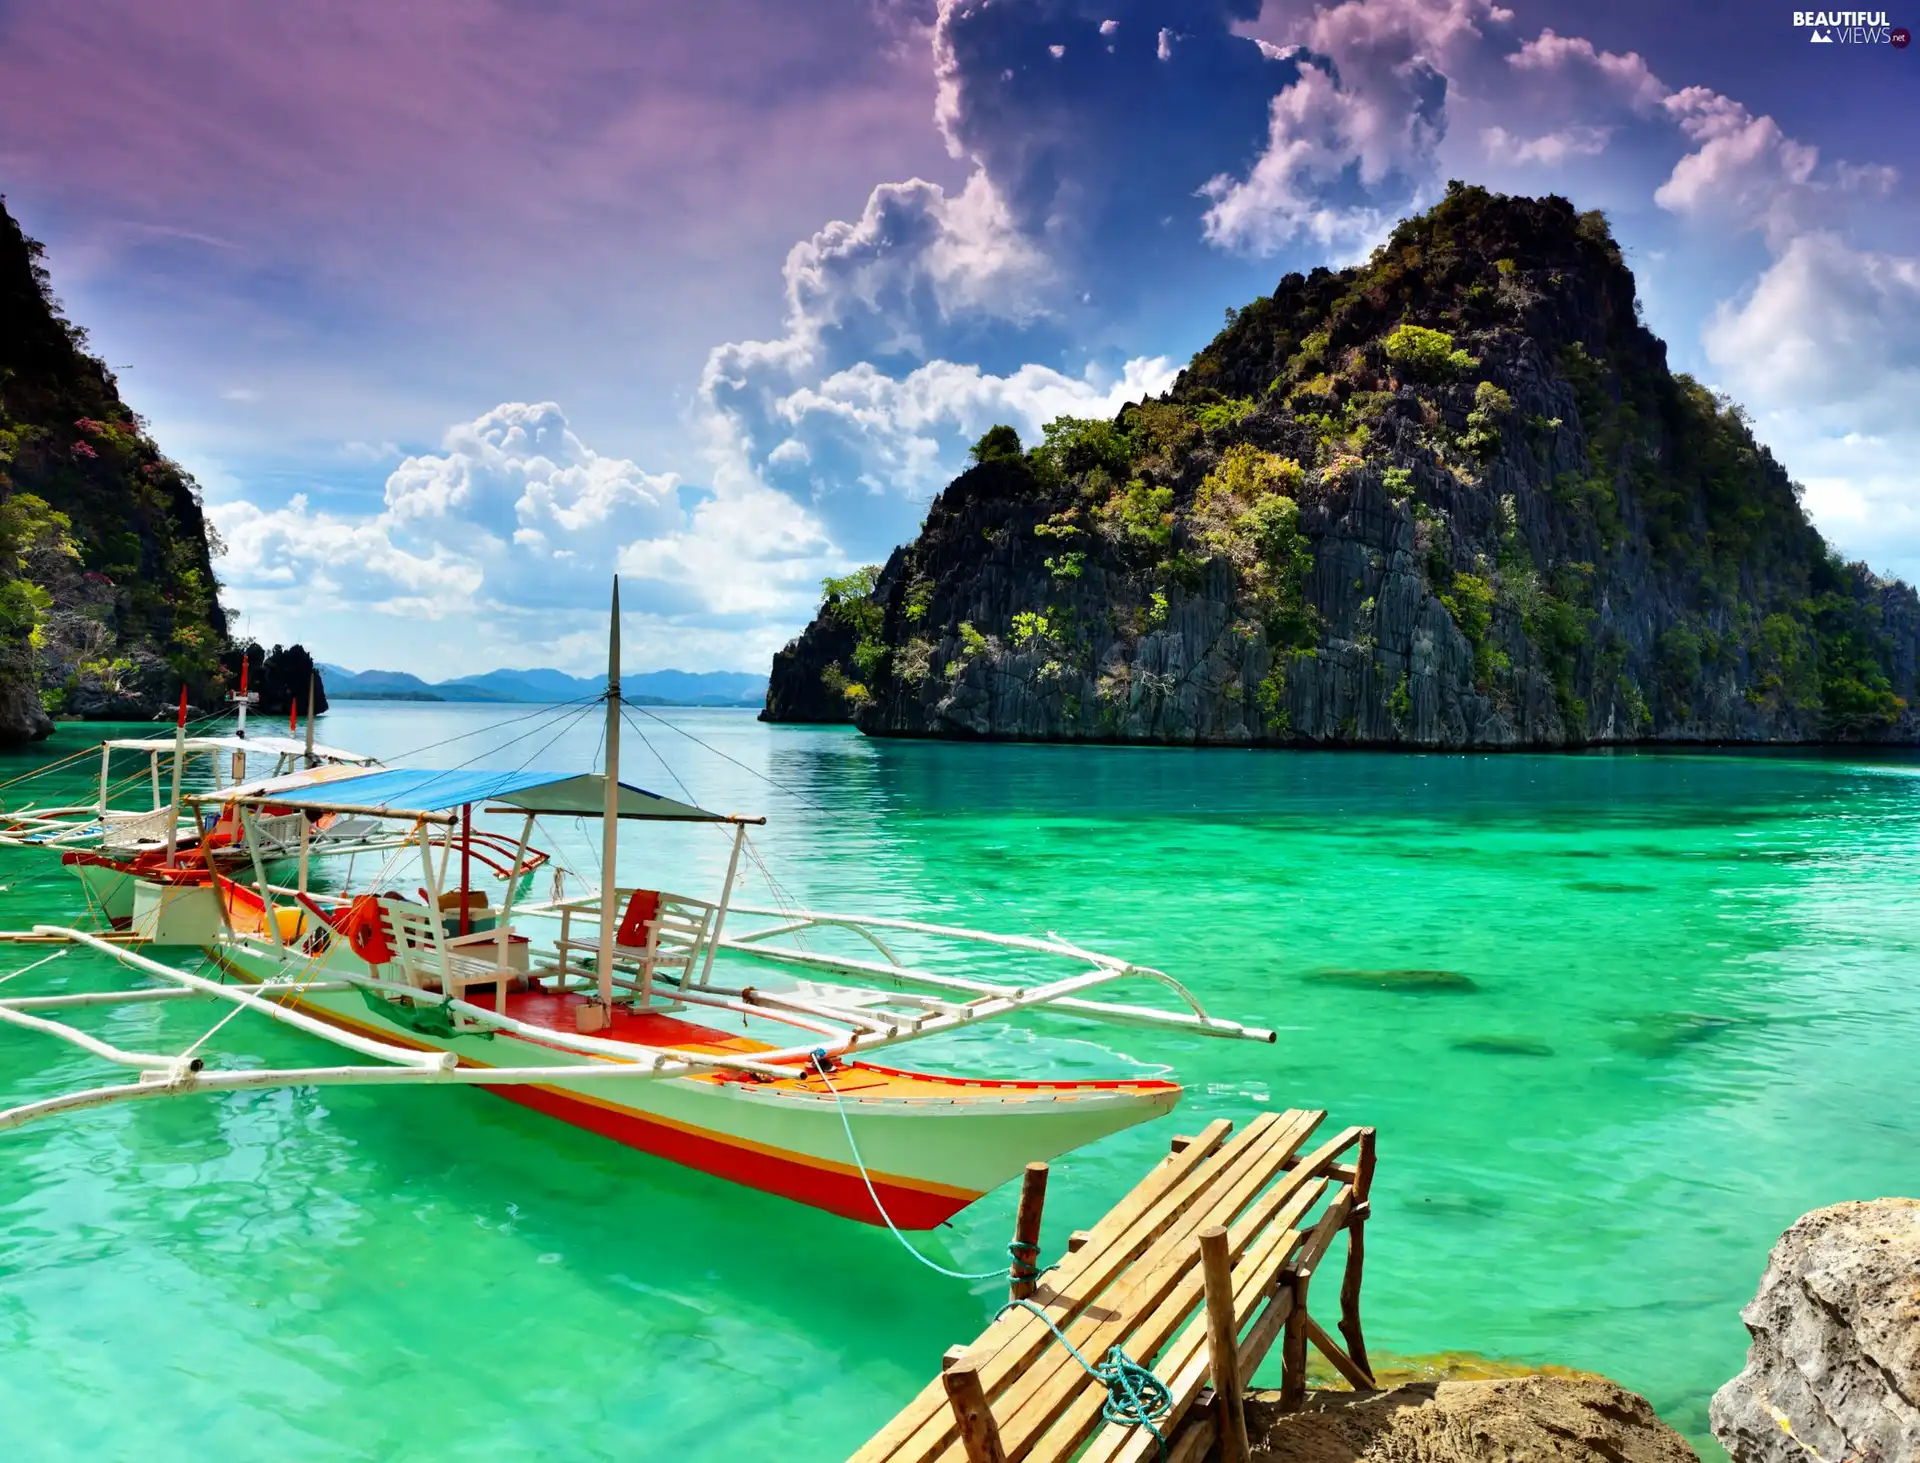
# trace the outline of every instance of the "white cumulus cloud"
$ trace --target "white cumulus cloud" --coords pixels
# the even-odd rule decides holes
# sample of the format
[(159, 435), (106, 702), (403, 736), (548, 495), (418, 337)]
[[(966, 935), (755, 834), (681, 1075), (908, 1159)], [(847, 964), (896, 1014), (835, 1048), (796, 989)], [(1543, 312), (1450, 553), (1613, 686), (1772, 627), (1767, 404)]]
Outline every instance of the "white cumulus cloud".
[(1723, 383), (1755, 412), (1759, 434), (1807, 481), (1807, 505), (1817, 521), (1849, 553), (1912, 579), (1920, 576), (1920, 508), (1912, 465), (1920, 459), (1920, 419), (1912, 408), (1920, 393), (1920, 258), (1858, 250), (1834, 233), (1819, 230), (1793, 237), (1748, 293), (1719, 307), (1704, 334), (1706, 349)]
[(752, 632), (767, 618), (799, 619), (811, 608), (818, 579), (846, 562), (812, 514), (794, 500), (752, 481), (728, 483), (685, 502), (675, 474), (647, 472), (629, 460), (595, 452), (575, 434), (558, 405), (507, 403), (447, 431), (441, 453), (409, 455), (388, 476), (382, 503), (359, 514), (316, 508), (305, 494), (269, 510), (239, 499), (208, 505), (228, 546), (221, 574), (268, 621), (348, 610), (389, 626), (363, 647), (362, 662), (377, 660), (381, 645), (421, 622), (464, 622), (478, 640), (506, 645), (551, 643), (597, 617), (612, 573), (628, 575), (626, 602), (641, 618), (710, 636), (722, 627)]

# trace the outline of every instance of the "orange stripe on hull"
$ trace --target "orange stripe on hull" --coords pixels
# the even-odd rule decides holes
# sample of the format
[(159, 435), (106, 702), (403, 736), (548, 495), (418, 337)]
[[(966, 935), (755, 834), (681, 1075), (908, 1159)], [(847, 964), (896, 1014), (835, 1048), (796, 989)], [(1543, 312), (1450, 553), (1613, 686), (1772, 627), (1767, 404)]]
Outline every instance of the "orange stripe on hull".
[[(870, 1224), (885, 1223), (858, 1172), (838, 1172), (762, 1149), (750, 1149), (611, 1105), (591, 1103), (554, 1089), (526, 1085), (484, 1089), (568, 1124), (650, 1154), (708, 1174)], [(887, 1213), (901, 1229), (931, 1229), (977, 1199), (980, 1194), (948, 1189), (941, 1193), (906, 1187), (876, 1176), (872, 1182)]]
[[(948, 1186), (909, 1187), (882, 1175), (872, 1175), (872, 1185), (887, 1213), (879, 1213), (857, 1168), (788, 1156), (748, 1140), (727, 1140), (687, 1125), (649, 1117), (611, 1103), (543, 1086), (517, 1084), (480, 1089), (570, 1125), (695, 1170), (877, 1226), (889, 1217), (899, 1229), (932, 1229), (980, 1197), (982, 1193)], [(308, 1002), (299, 1002), (300, 1009), (328, 1023), (386, 1041), (424, 1051), (441, 1049)], [(245, 972), (215, 957), (222, 969), (244, 976)], [(480, 1065), (463, 1059), (462, 1066)]]

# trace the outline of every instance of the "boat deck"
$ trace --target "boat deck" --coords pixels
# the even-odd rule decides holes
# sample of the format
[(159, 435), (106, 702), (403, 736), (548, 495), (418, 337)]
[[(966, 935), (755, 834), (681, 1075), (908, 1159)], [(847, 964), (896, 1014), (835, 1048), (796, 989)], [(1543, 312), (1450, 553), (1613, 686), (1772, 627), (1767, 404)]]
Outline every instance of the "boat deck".
[[(1179, 1092), (1179, 1084), (1162, 1078), (1090, 1080), (995, 1080), (921, 1073), (856, 1061), (841, 1065), (832, 1075), (832, 1088), (844, 1097), (934, 1098), (952, 1100), (971, 1094), (1004, 1101), (1025, 1094), (1057, 1100), (1078, 1094)], [(616, 1003), (610, 1025), (592, 1033), (596, 1038), (697, 1054), (748, 1056), (775, 1049), (771, 1043), (664, 1012), (637, 1013)], [(593, 1003), (586, 993), (543, 991), (508, 992), (504, 1012), (510, 1018), (559, 1032), (574, 1032), (576, 1009)], [(782, 1089), (831, 1095), (827, 1083), (809, 1068), (796, 1068), (795, 1077), (772, 1084)], [(490, 991), (477, 990), (472, 994), (482, 1009), (494, 1009)], [(709, 1079), (721, 1081), (754, 1080), (726, 1074)]]

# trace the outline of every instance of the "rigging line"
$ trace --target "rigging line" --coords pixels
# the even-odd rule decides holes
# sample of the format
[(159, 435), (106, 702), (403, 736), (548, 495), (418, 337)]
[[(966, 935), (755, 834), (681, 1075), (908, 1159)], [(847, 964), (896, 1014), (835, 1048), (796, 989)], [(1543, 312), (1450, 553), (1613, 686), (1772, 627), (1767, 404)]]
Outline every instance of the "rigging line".
[(99, 748), (95, 745), (83, 748), (53, 762), (27, 771), (0, 783), (0, 790), (12, 787), (21, 783), (50, 773), (68, 764), (96, 754)]
[(64, 956), (69, 953), (69, 948), (62, 948), (19, 969), (0, 976), (0, 984)]
[(208, 1041), (237, 1016), (247, 1009), (247, 1004), (235, 1002), (227, 1013), (175, 1059), (182, 1062), (191, 1057)]
[(575, 729), (582, 718), (590, 714), (595, 707), (590, 703), (578, 710), (567, 723), (559, 728), (551, 738), (532, 753), (514, 770), (523, 771), (564, 736)]
[(699, 800), (692, 794), (690, 789), (677, 772), (657, 750), (631, 715), (624, 701), (621, 710), (622, 719), (636, 734), (649, 752), (673, 781), (690, 804), (697, 806)]
[(648, 708), (635, 706), (636, 711), (685, 737), (709, 752), (731, 763), (784, 794), (819, 812), (832, 816), (833, 811), (720, 750), (676, 724), (656, 715)]
[[(751, 863), (759, 870), (776, 907), (782, 911), (785, 918), (791, 920), (798, 918), (802, 912), (799, 902), (790, 895), (775, 876), (752, 839), (743, 840), (743, 846)], [(804, 951), (809, 949), (804, 928), (789, 932), (794, 945)]]
[[(564, 712), (563, 708), (546, 722), (534, 726), (515, 737), (493, 746), (482, 749), (470, 757), (450, 768), (439, 770), (448, 773), (460, 771), (471, 766), (482, 758), (494, 755), (545, 730), (547, 726), (558, 720)], [(556, 708), (542, 707), (540, 713), (553, 712)], [(432, 783), (423, 784), (419, 791), (430, 790)], [(519, 770), (523, 770), (527, 764), (523, 763)], [(529, 718), (522, 717), (514, 720), (525, 720)], [(592, 709), (590, 705), (582, 710)], [(575, 703), (566, 703), (569, 707)], [(545, 745), (552, 745), (551, 741)], [(553, 740), (559, 739), (557, 735)]]
[(542, 705), (522, 715), (502, 720), (397, 754), (398, 759), (406, 759), (451, 743), (498, 729), (551, 712), (561, 711), (584, 703), (590, 705), (603, 699), (600, 694), (562, 702)]

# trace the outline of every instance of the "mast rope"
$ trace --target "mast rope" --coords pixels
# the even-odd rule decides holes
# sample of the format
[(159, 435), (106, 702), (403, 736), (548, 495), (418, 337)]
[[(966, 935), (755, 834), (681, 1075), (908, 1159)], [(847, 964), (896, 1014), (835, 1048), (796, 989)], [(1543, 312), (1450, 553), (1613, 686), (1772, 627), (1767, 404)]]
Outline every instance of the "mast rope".
[(656, 749), (630, 713), (630, 705), (623, 700), (621, 704), (623, 721), (633, 730), (649, 753), (660, 765), (690, 804), (697, 806), (698, 800), (678, 773), (660, 752)]
[[(791, 923), (803, 918), (803, 908), (781, 884), (751, 838), (742, 840), (742, 848), (750, 864), (759, 872), (769, 891), (770, 897), (783, 918)], [(801, 928), (789, 932), (795, 946), (804, 952), (809, 949), (805, 936), (805, 929)]]
[(712, 754), (732, 764), (786, 795), (817, 811), (832, 816), (832, 810), (718, 749), (677, 724), (655, 714), (646, 707), (634, 706), (634, 710), (685, 737)]
[(449, 744), (537, 717), (563, 712), (567, 709), (584, 704), (590, 706), (598, 703), (604, 698), (600, 692), (594, 695), (538, 707), (519, 716), (507, 718), (398, 754), (397, 758), (402, 761)]
[[(758, 870), (768, 889), (774, 904), (790, 918), (799, 911), (800, 906), (778, 881), (751, 838), (742, 839), (741, 847), (749, 863)], [(667, 759), (658, 750), (637, 723), (624, 711), (627, 703), (623, 703), (623, 713), (629, 726), (691, 804), (698, 805), (699, 800)], [(802, 950), (808, 949), (803, 931), (794, 931), (793, 938), (795, 945)], [(724, 838), (727, 831), (718, 825), (709, 825)]]

